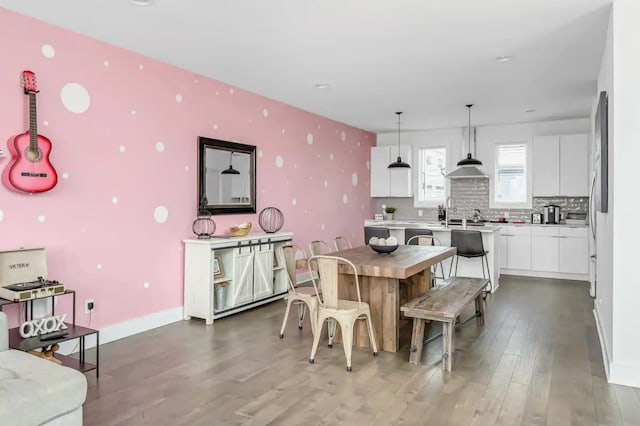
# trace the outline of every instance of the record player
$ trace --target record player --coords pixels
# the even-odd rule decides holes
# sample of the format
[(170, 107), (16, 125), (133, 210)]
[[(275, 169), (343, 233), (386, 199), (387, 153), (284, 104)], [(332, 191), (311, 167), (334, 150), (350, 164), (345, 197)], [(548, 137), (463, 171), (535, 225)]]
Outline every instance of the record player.
[(34, 248), (32, 249), (22, 249), (6, 251), (0, 251), (0, 297), (12, 301), (23, 301), (63, 294), (65, 291), (64, 285), (56, 281), (47, 279), (47, 271), (46, 252), (44, 248)]

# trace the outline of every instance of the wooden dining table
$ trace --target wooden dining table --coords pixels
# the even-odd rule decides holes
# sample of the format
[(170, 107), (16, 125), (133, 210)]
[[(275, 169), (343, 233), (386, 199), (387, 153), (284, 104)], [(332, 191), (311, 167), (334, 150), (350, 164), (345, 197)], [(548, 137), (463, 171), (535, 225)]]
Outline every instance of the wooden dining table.
[[(361, 300), (370, 305), (373, 327), (378, 349), (395, 353), (399, 347), (400, 308), (401, 294), (409, 301), (427, 292), (431, 285), (431, 267), (439, 262), (456, 254), (456, 248), (436, 246), (400, 245), (397, 250), (389, 254), (379, 254), (368, 246), (357, 247), (330, 254), (347, 259), (355, 265), (359, 279)], [(352, 269), (345, 264), (338, 264), (339, 280), (339, 299), (357, 300), (354, 275)], [(358, 347), (371, 347), (365, 321), (358, 321), (354, 329), (354, 345)], [(341, 342), (339, 327), (334, 341)]]

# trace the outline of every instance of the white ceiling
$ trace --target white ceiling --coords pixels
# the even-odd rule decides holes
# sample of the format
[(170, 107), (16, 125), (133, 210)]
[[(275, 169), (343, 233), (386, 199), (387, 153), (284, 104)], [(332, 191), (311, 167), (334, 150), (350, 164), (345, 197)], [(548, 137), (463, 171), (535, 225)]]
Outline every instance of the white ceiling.
[[(471, 123), (478, 125), (586, 117), (590, 113), (606, 31), (611, 0), (329, 0), (317, 1), (287, 0), (181, 0), (155, 0), (152, 7), (138, 7), (125, 0), (0, 0), (0, 6), (213, 78), (369, 131), (381, 132), (397, 130), (395, 111), (403, 111), (402, 131), (462, 126), (467, 123), (466, 103), (475, 103)], [(508, 54), (513, 60), (500, 64), (494, 58)], [(330, 83), (328, 91), (314, 88), (315, 83)], [(535, 113), (525, 113), (524, 109), (536, 109)]]

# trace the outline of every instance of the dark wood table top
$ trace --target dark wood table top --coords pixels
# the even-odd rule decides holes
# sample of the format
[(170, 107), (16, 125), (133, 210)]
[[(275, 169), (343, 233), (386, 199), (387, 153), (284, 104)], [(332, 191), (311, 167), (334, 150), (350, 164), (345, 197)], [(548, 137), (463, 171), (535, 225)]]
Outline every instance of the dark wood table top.
[[(447, 258), (454, 256), (457, 248), (436, 246), (400, 245), (397, 250), (389, 254), (379, 254), (368, 246), (361, 246), (338, 252), (332, 253), (330, 255), (344, 258), (352, 262), (356, 267), (358, 274), (366, 276), (405, 279), (423, 271)], [(344, 265), (339, 265), (339, 273), (351, 273), (351, 268)]]

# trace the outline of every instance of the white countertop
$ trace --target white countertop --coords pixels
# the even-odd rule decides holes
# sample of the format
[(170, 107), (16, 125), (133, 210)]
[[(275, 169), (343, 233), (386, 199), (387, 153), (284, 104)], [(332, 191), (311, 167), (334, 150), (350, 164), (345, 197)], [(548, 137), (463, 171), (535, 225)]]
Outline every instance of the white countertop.
[[(365, 226), (377, 226), (392, 229), (417, 228), (427, 228), (436, 231), (449, 231), (452, 229), (462, 229), (462, 225), (451, 225), (446, 229), (441, 223), (416, 220), (405, 220), (400, 219), (396, 220), (385, 220), (381, 221), (369, 220), (365, 220)], [(483, 226), (466, 225), (468, 230), (477, 230), (483, 232), (495, 232), (505, 226), (521, 226), (544, 227), (558, 227), (585, 228), (589, 226), (588, 224), (543, 224), (521, 223), (487, 223)]]

